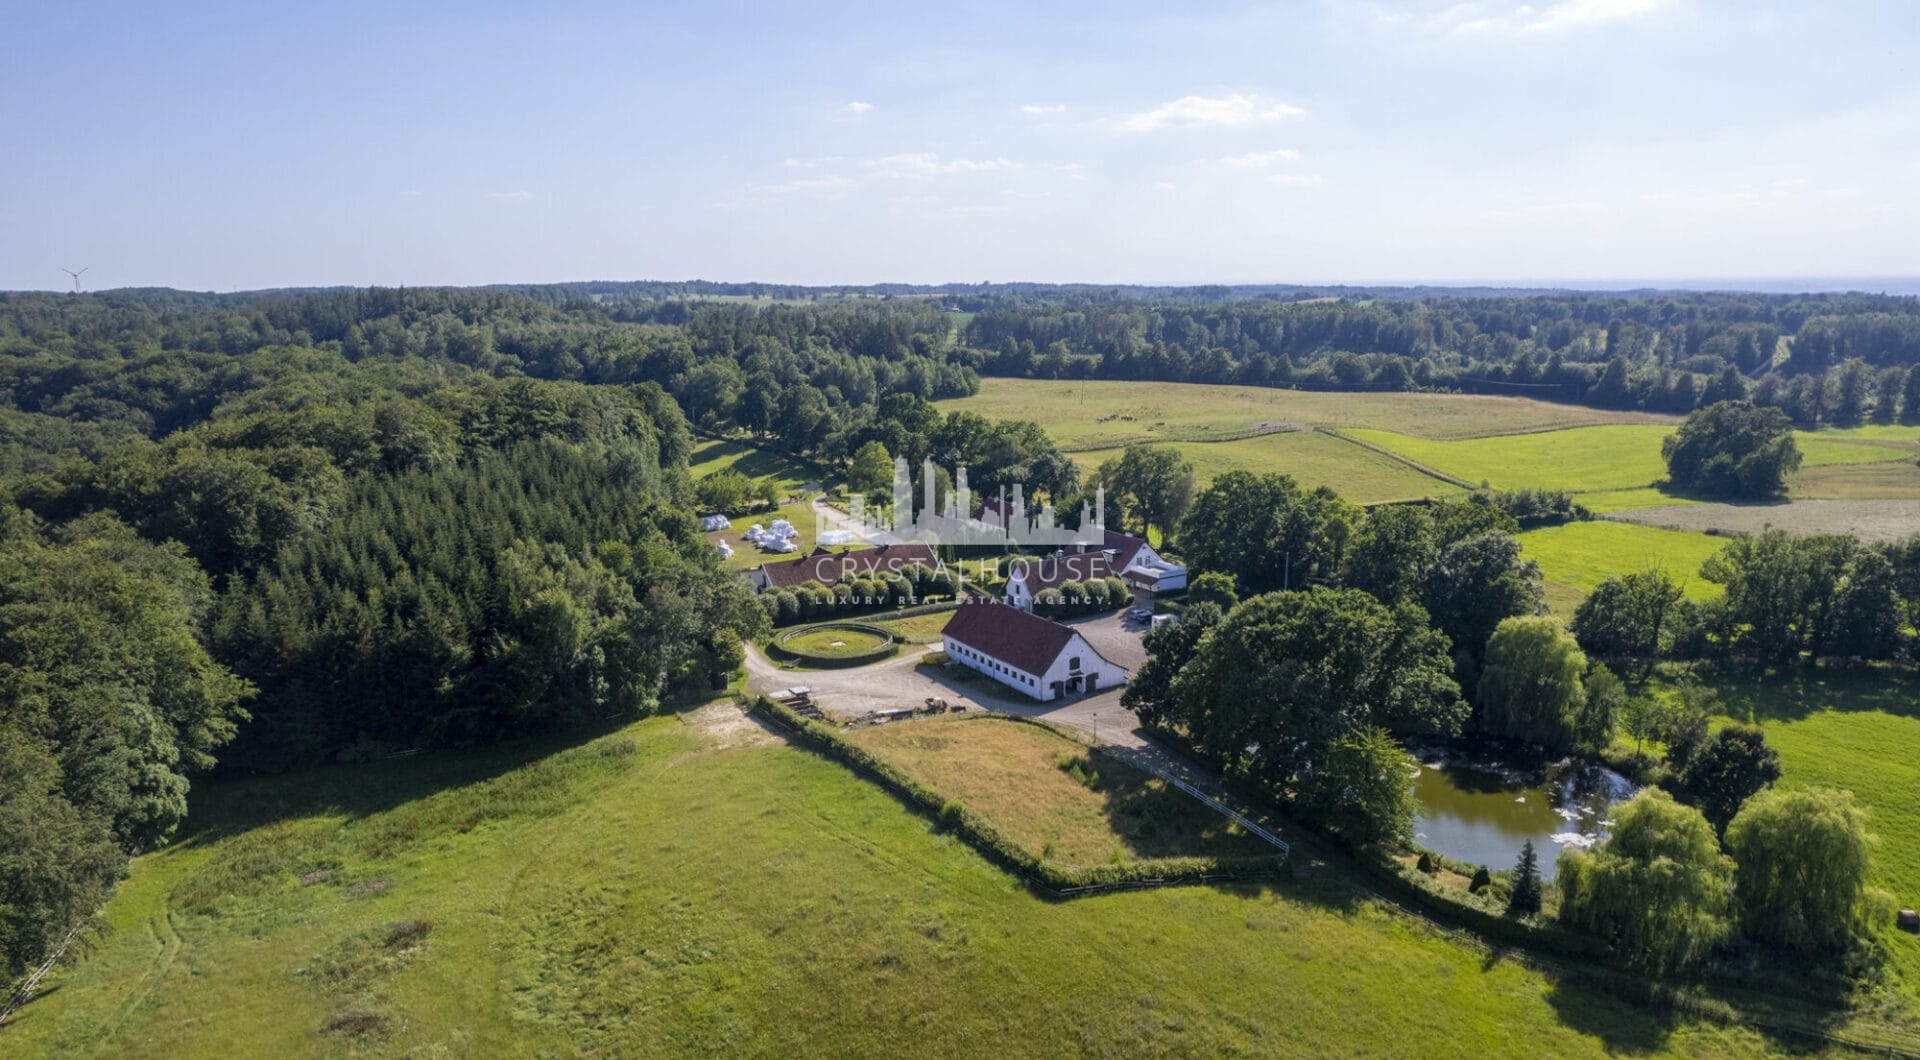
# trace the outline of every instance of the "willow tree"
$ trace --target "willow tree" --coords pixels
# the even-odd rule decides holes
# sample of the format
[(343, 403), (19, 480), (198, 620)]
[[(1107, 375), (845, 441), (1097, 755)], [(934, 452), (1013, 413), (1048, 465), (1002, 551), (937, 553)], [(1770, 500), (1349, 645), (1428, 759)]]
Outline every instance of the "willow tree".
[(1589, 852), (1567, 850), (1557, 864), (1561, 922), (1599, 935), (1633, 965), (1655, 975), (1676, 970), (1705, 956), (1730, 936), (1732, 860), (1721, 852), (1716, 834), (1703, 815), (1657, 789), (1647, 789), (1614, 811), (1615, 827), (1608, 841)]
[(1865, 829), (1866, 814), (1849, 792), (1829, 789), (1760, 792), (1746, 803), (1727, 830), (1727, 844), (1737, 863), (1734, 888), (1743, 929), (1752, 937), (1810, 954), (1831, 953), (1845, 948), (1859, 923), (1857, 913), (1868, 879), (1872, 840)]

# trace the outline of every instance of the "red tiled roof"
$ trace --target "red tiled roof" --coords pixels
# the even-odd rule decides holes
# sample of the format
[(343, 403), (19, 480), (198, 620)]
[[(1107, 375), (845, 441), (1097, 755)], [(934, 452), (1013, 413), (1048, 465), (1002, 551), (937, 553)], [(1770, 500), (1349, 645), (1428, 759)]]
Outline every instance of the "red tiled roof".
[(1104, 548), (1116, 551), (1112, 566), (1116, 570), (1124, 570), (1133, 560), (1136, 555), (1146, 543), (1144, 539), (1128, 534), (1108, 529), (1104, 531)]
[(982, 597), (973, 596), (959, 607), (943, 631), (944, 636), (1017, 669), (1036, 676), (1044, 675), (1075, 635), (1073, 628)]
[(1036, 594), (1046, 588), (1055, 587), (1071, 582), (1080, 582), (1095, 578), (1103, 578), (1114, 574), (1121, 567), (1110, 562), (1105, 552), (1100, 550), (1076, 551), (1068, 549), (1058, 553), (1033, 557), (1016, 561), (1015, 570), (1024, 565), (1025, 573), (1024, 580), (1029, 592)]
[(787, 588), (810, 582), (832, 585), (839, 581), (845, 571), (860, 575), (895, 572), (916, 563), (931, 568), (938, 565), (932, 546), (917, 543), (881, 546), (877, 548), (835, 552), (819, 546), (807, 556), (788, 561), (764, 563), (761, 568), (770, 588)]

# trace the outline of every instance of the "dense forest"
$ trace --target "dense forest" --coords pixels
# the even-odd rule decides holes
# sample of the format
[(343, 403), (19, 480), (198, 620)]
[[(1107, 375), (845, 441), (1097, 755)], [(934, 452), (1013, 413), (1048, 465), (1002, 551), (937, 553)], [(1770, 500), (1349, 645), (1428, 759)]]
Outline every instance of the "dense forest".
[[(1499, 391), (1608, 406), (1680, 411), (1743, 397), (1803, 424), (1920, 418), (1920, 301), (1863, 295), (1460, 293), (1269, 288), (1121, 289), (1021, 285), (817, 289), (691, 283), (200, 294), (167, 290), (0, 296), (0, 777), (0, 969), (18, 975), (91, 915), (133, 853), (166, 841), (184, 816), (190, 777), (211, 770), (275, 770), (489, 740), (655, 709), (674, 692), (724, 681), (767, 616), (699, 537), (687, 464), (696, 432), (745, 434), (799, 456), (846, 468), (861, 450), (970, 466), (976, 490), (1019, 481), (1071, 512), (1082, 479), (1040, 426), (938, 411), (930, 402), (976, 392), (981, 376), (1151, 379), (1322, 388)], [(1863, 553), (1819, 562), (1855, 571), (1856, 597), (1829, 635), (1748, 615), (1674, 624), (1745, 652), (1886, 649), (1881, 603), (1912, 597), (1910, 565)], [(1477, 650), (1488, 640), (1491, 610), (1452, 598), (1438, 575), (1407, 591)], [(1440, 564), (1511, 571), (1512, 556), (1467, 532), (1445, 534)], [(1258, 589), (1273, 575), (1221, 534), (1201, 562)], [(1726, 561), (1729, 589), (1781, 547), (1764, 542)], [(1354, 555), (1322, 557), (1361, 585), (1369, 538), (1356, 528)], [(1232, 520), (1232, 505), (1217, 490), (1194, 518)], [(1435, 660), (1465, 684), (1479, 658)], [(1671, 650), (1671, 630), (1652, 636), (1642, 651)]]

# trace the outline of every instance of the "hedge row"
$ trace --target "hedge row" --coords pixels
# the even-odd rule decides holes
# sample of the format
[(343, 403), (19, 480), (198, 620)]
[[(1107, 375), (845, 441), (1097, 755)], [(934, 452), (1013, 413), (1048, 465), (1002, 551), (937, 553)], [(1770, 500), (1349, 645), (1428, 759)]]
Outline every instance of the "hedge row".
[(753, 707), (780, 723), (809, 748), (838, 761), (871, 780), (980, 850), (986, 857), (1022, 877), (1029, 886), (1052, 897), (1063, 898), (1118, 888), (1277, 876), (1286, 861), (1280, 856), (1249, 858), (1161, 858), (1124, 864), (1065, 868), (1043, 860), (1010, 839), (991, 822), (931, 788), (880, 757), (846, 739), (830, 724), (809, 720), (762, 696)]

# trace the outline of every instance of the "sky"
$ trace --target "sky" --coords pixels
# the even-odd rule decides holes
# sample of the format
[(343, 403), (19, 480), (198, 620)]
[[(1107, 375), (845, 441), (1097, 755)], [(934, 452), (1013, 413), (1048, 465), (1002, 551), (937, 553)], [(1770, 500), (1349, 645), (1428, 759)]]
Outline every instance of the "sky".
[(1295, 283), (1484, 282), (1920, 275), (1920, 26), (1909, 0), (1796, 4), (1757, 0), (1387, 0), (1261, 4), (607, 4), (5, 4), (0, 23), (0, 289), (70, 288), (69, 268), (91, 289), (145, 285), (217, 291), (281, 286), (703, 279), (818, 284), (892, 282)]

